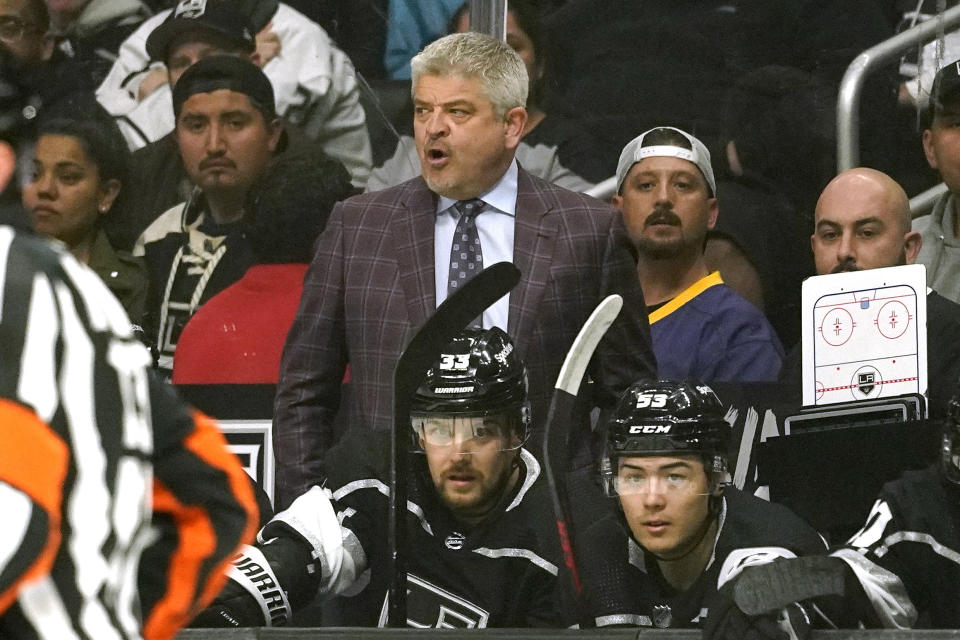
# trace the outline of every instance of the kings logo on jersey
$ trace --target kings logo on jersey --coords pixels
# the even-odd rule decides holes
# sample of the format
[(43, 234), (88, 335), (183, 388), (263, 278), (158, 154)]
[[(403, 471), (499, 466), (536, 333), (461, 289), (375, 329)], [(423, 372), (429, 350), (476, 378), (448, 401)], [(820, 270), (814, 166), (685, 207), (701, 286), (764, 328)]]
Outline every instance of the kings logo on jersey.
[[(448, 629), (467, 628), (486, 628), (489, 617), (488, 612), (463, 598), (453, 594), (414, 575), (408, 573), (407, 582), (407, 626), (418, 628), (444, 628)], [(385, 627), (388, 619), (389, 592), (382, 607), (379, 622), (379, 627)]]

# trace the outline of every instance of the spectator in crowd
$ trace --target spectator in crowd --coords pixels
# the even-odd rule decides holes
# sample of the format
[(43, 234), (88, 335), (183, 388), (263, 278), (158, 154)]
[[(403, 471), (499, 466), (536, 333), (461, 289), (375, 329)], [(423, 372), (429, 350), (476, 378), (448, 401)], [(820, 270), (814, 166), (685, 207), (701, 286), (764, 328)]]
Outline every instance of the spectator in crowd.
[(150, 225), (137, 241), (133, 255), (146, 257), (149, 279), (146, 328), (149, 339), (159, 352), (159, 368), (169, 374), (179, 334), (193, 313), (208, 299), (241, 278), (254, 259), (241, 232), (244, 200), (251, 185), (262, 175), (284, 136), (282, 124), (276, 114), (273, 91), (264, 73), (250, 61), (230, 56), (214, 56), (202, 59), (187, 70), (175, 86), (172, 103), (177, 122), (176, 135), (183, 164), (195, 189), (190, 199), (168, 210)]
[(782, 347), (763, 313), (726, 285), (718, 272), (709, 273), (703, 256), (706, 233), (715, 226), (718, 213), (716, 185), (709, 153), (701, 141), (678, 129), (663, 126), (646, 132), (631, 141), (621, 152), (617, 170), (617, 192), (611, 203), (623, 212), (629, 234), (639, 253), (638, 274), (648, 308), (653, 344), (661, 376), (712, 382), (774, 380), (783, 358)]
[(242, 227), (255, 261), (240, 280), (206, 302), (188, 322), (177, 342), (172, 377), (173, 384), (275, 384), (278, 380), (282, 347), (294, 318), (303, 288), (303, 278), (313, 253), (314, 242), (325, 226), (333, 205), (354, 193), (348, 174), (340, 162), (312, 152), (279, 156), (248, 195)]
[(17, 62), (21, 63), (19, 70), (24, 70), (31, 65), (38, 65), (49, 59), (53, 53), (53, 39), (49, 34), (50, 18), (48, 10), (43, 0), (4, 0), (0, 7), (0, 45)]
[(800, 282), (815, 272), (809, 247), (809, 230), (815, 203), (823, 187), (834, 175), (835, 90), (818, 81), (813, 75), (792, 67), (771, 65), (759, 68), (744, 75), (727, 91), (723, 120), (723, 131), (729, 176), (717, 176), (717, 195), (722, 211), (713, 230), (708, 235), (706, 255), (711, 268), (721, 271), (726, 283), (741, 292), (732, 282), (729, 264), (713, 260), (717, 238), (728, 239), (739, 248), (759, 277), (765, 314), (784, 345), (792, 346), (800, 334)]
[[(908, 200), (902, 188), (887, 175), (869, 168), (856, 168), (841, 173), (828, 184), (817, 203), (814, 231), (810, 241), (818, 275), (910, 264), (914, 264), (924, 241), (919, 232), (910, 229), (911, 217)], [(960, 307), (931, 289), (927, 295), (928, 408), (931, 417), (943, 415), (960, 373)], [(799, 391), (802, 377), (801, 347), (798, 343), (785, 361), (781, 379), (791, 382)]]
[(957, 524), (960, 520), (960, 398), (954, 395), (944, 426), (938, 461), (925, 469), (905, 471), (899, 479), (885, 484), (862, 529), (845, 544), (826, 557), (808, 557), (780, 560), (762, 567), (748, 568), (727, 588), (728, 601), (724, 615), (708, 620), (704, 637), (713, 640), (738, 640), (742, 638), (779, 638), (770, 620), (783, 617), (781, 611), (803, 609), (805, 615), (792, 617), (825, 628), (909, 628), (960, 629), (960, 534)]
[(23, 216), (20, 206), (20, 189), (29, 169), (27, 165), (36, 137), (36, 124), (48, 107), (64, 97), (81, 92), (93, 92), (95, 85), (84, 73), (77, 63), (55, 48), (49, 32), (50, 16), (44, 0), (3, 0), (0, 4), (0, 139), (8, 144), (21, 163), (0, 199), (0, 221), (25, 229), (29, 227), (29, 221)]
[[(427, 374), (412, 401), (410, 420), (415, 447), (409, 465), (408, 483), (406, 616), (409, 626), (421, 628), (461, 628), (562, 626), (557, 596), (559, 545), (539, 464), (523, 446), (531, 430), (524, 366), (508, 336), (497, 327), (487, 330), (467, 329), (454, 339)], [(387, 621), (391, 553), (383, 514), (388, 507), (388, 483), (379, 445), (387, 440), (365, 434), (351, 445), (349, 459), (334, 460), (324, 488), (313, 486), (261, 531), (257, 546), (247, 548), (236, 561), (227, 587), (195, 624), (207, 626), (259, 626), (282, 623), (296, 609), (316, 598), (353, 593), (341, 601), (346, 626), (383, 626)], [(279, 604), (253, 575), (268, 575), (287, 597)], [(463, 366), (447, 367), (444, 362), (463, 362)]]
[(121, 308), (103, 285), (65, 252), (58, 252), (48, 243), (4, 227), (0, 231), (0, 420), (4, 425), (0, 455), (0, 502), (12, 535), (4, 546), (4, 569), (0, 577), (0, 634), (5, 638), (121, 638), (169, 639), (212, 599), (225, 581), (224, 570), (239, 546), (252, 540), (256, 529), (256, 508), (248, 479), (212, 421), (185, 408), (171, 390), (149, 375), (149, 353), (137, 342)]
[(387, 19), (386, 50), (384, 57), (384, 62), (388, 76), (396, 80), (406, 80), (411, 78), (410, 60), (425, 46), (449, 31), (447, 27), (451, 17), (462, 4), (462, 0), (437, 0), (429, 5), (405, 0), (389, 0)]
[[(552, 16), (547, 26), (551, 37), (547, 40), (544, 106), (551, 115), (563, 114), (578, 119), (598, 140), (608, 164), (608, 175), (613, 173), (616, 154), (636, 133), (665, 123), (693, 133), (707, 145), (716, 160), (722, 159), (722, 108), (725, 93), (744, 73), (769, 64), (790, 65), (816, 75), (829, 86), (838, 86), (848, 66), (858, 54), (893, 34), (889, 23), (872, 0), (644, 0), (570, 0)], [(863, 87), (864, 104), (871, 105), (862, 115), (864, 162), (890, 162), (886, 133), (891, 130), (896, 109), (895, 78), (893, 72), (875, 74)]]
[[(506, 44), (483, 34), (452, 34), (433, 43), (413, 60), (414, 124), (422, 177), (390, 189), (353, 198), (336, 206), (306, 276), (303, 297), (285, 347), (276, 403), (274, 434), (281, 507), (323, 477), (323, 456), (332, 443), (331, 424), (340, 402), (340, 384), (347, 362), (351, 368), (351, 425), (383, 432), (391, 425), (389, 393), (394, 365), (410, 336), (462, 280), (457, 274), (505, 260), (514, 262), (523, 275), (516, 289), (483, 312), (482, 326), (507, 329), (528, 367), (534, 420), (544, 419), (550, 394), (566, 352), (586, 318), (607, 294), (620, 293), (625, 306), (599, 347), (593, 375), (595, 395), (590, 401), (606, 404), (633, 380), (654, 374), (655, 366), (634, 262), (620, 216), (594, 200), (544, 182), (518, 167), (514, 157), (526, 120), (527, 73), (520, 56)], [(481, 247), (462, 264), (457, 240), (465, 234)], [(570, 450), (586, 455), (587, 424), (577, 431)]]
[(52, 31), (58, 48), (62, 53), (76, 61), (95, 87), (106, 77), (123, 42), (142, 23), (152, 15), (150, 8), (139, 0), (45, 0), (50, 13)]
[(127, 148), (114, 121), (91, 96), (79, 96), (58, 106), (39, 126), (39, 135), (33, 156), (33, 170), (23, 190), (23, 205), (29, 214), (31, 226), (35, 232), (62, 241), (77, 260), (89, 266), (103, 281), (120, 302), (135, 325), (142, 324), (147, 292), (147, 276), (143, 261), (123, 252), (114, 250), (102, 228), (101, 220), (110, 215), (127, 182)]
[[(327, 155), (342, 162), (351, 173), (354, 184), (361, 188), (365, 185), (371, 165), (371, 149), (354, 69), (346, 55), (336, 47), (318, 25), (285, 4), (274, 0), (245, 0), (229, 4), (243, 8), (257, 34), (257, 49), (253, 59), (264, 71), (274, 88), (279, 114), (308, 139), (316, 141)], [(180, 0), (173, 10), (161, 12), (145, 22), (124, 43), (109, 75), (97, 91), (98, 100), (116, 117), (127, 116), (144, 133), (145, 139), (128, 139), (133, 149), (160, 138), (175, 128), (169, 119), (171, 88), (169, 82), (164, 82), (162, 69), (171, 52), (167, 47), (176, 41), (161, 41), (156, 48), (147, 48), (149, 36), (167, 20), (192, 20), (213, 9), (214, 4), (231, 0)], [(172, 33), (187, 31), (178, 26), (171, 28)]]
[(320, 25), (352, 61), (358, 75), (371, 82), (387, 78), (384, 63), (385, 44), (387, 28), (388, 0), (327, 0), (321, 4), (311, 0), (291, 0), (288, 4), (309, 17)]
[[(230, 55), (249, 59), (256, 47), (253, 26), (237, 5), (220, 1), (212, 1), (197, 8), (182, 7), (183, 11), (170, 14), (166, 20), (151, 32), (147, 40), (147, 49), (152, 59), (162, 61), (163, 67), (157, 68), (139, 85), (142, 92), (155, 81), (173, 86), (187, 68), (198, 60), (213, 55)], [(137, 182), (121, 215), (114, 217), (107, 230), (112, 240), (120, 247), (131, 247), (138, 236), (160, 215), (178, 203), (188, 199), (193, 187), (179, 154), (175, 132), (171, 132), (139, 149), (133, 154), (131, 172)], [(169, 90), (150, 90), (143, 98), (136, 109), (117, 119), (123, 130), (140, 129), (139, 119), (145, 119), (144, 127), (153, 127), (162, 109), (163, 121), (173, 121)]]
[(723, 406), (708, 385), (662, 380), (654, 382), (638, 382), (624, 393), (606, 424), (601, 478), (607, 494), (618, 501), (617, 516), (596, 522), (587, 533), (588, 545), (578, 565), (584, 568), (584, 592), (598, 626), (625, 624), (660, 627), (694, 627), (713, 616), (719, 589), (746, 567), (803, 554), (823, 553), (827, 548), (815, 530), (785, 507), (769, 503), (728, 485), (727, 462), (730, 432)]
[(926, 266), (928, 285), (952, 302), (960, 302), (960, 219), (957, 202), (960, 191), (960, 135), (956, 126), (960, 119), (960, 59), (943, 67), (937, 74), (928, 107), (924, 113), (923, 147), (929, 165), (938, 172), (949, 190), (939, 198), (930, 214), (916, 219), (912, 227), (921, 234), (923, 245), (915, 261)]
[[(540, 105), (539, 95), (543, 65), (538, 6), (529, 0), (514, 0), (508, 4), (506, 22), (506, 42), (517, 51), (526, 66), (529, 82), (527, 109), (529, 117), (516, 152), (517, 161), (529, 172), (559, 186), (576, 191), (585, 191), (606, 177), (600, 162), (600, 151), (593, 143), (593, 138), (567, 118), (557, 117), (547, 118)], [(411, 135), (401, 135), (393, 156), (371, 172), (366, 191), (374, 191), (393, 186), (419, 175), (419, 163), (416, 143)], [(464, 33), (469, 31), (469, 3), (464, 3), (451, 19), (449, 32)]]

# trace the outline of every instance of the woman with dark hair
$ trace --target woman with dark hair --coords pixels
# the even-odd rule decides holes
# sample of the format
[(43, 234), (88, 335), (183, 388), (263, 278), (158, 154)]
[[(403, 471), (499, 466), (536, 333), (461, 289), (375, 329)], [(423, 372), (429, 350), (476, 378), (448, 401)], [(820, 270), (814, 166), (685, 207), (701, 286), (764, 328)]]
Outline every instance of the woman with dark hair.
[(115, 208), (125, 180), (129, 152), (113, 119), (91, 99), (74, 99), (56, 106), (39, 126), (32, 171), (22, 191), (22, 200), (32, 228), (36, 233), (61, 241), (75, 257), (96, 272), (122, 304), (134, 324), (139, 324), (143, 314), (147, 285), (145, 266), (130, 255), (114, 250), (101, 227), (102, 220)]

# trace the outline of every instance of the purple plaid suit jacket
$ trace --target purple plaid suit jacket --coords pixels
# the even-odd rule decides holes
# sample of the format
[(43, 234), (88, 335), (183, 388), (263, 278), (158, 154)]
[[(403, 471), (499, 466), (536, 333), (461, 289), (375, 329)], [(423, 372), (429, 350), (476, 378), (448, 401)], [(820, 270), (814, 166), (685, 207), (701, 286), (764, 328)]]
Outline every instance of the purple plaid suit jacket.
[[(273, 437), (277, 468), (278, 509), (284, 507), (302, 492), (323, 479), (323, 459), (333, 443), (332, 423), (340, 404), (341, 382), (345, 366), (349, 361), (351, 376), (350, 429), (362, 428), (388, 432), (391, 426), (391, 383), (395, 363), (412, 336), (435, 309), (434, 236), (436, 197), (419, 177), (395, 187), (350, 198), (335, 207), (307, 273), (302, 298), (284, 350), (276, 400)], [(603, 203), (544, 181), (520, 169), (518, 181), (514, 262), (523, 275), (510, 296), (508, 331), (527, 367), (534, 429), (543, 424), (555, 381), (567, 351), (586, 318), (606, 295), (617, 292), (624, 297), (624, 308), (598, 348), (589, 373), (601, 397), (592, 400), (603, 407), (632, 382), (655, 375), (656, 367), (632, 248), (619, 214)], [(530, 451), (540, 452), (536, 435)]]

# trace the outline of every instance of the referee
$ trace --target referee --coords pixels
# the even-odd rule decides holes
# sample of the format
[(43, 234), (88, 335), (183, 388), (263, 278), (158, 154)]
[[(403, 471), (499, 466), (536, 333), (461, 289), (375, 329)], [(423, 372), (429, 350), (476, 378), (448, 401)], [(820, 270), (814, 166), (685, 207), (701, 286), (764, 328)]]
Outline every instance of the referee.
[(256, 525), (256, 508), (247, 478), (211, 420), (185, 409), (169, 388), (150, 378), (148, 353), (135, 339), (122, 308), (93, 273), (46, 242), (0, 225), (0, 512), (5, 518), (4, 541), (0, 547), (0, 638), (169, 639), (220, 589), (227, 560), (242, 543), (251, 541)]

